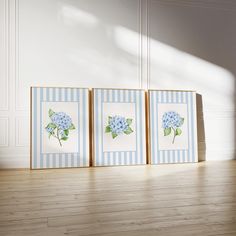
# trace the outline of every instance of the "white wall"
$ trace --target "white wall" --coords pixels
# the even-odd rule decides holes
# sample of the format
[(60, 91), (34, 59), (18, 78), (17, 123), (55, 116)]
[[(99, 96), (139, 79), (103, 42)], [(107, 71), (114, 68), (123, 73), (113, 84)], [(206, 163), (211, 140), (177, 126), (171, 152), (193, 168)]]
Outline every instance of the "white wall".
[(233, 0), (229, 1), (217, 0), (211, 1), (161, 0), (31, 0), (0, 0), (0, 168), (9, 167), (29, 167), (29, 87), (34, 86), (116, 87), (127, 88), (188, 89), (195, 90), (203, 97), (198, 97), (199, 144), (200, 158), (204, 159), (205, 147), (207, 160), (222, 159), (233, 159), (235, 155), (235, 90), (236, 60), (236, 5)]

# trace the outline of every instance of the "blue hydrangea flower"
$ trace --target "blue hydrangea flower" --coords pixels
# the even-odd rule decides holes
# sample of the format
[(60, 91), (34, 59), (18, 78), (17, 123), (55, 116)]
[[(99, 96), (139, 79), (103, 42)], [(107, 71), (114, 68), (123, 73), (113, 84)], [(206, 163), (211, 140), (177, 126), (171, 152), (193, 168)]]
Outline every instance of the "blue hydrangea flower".
[(52, 133), (54, 129), (51, 127), (46, 127), (46, 131), (49, 133)]
[(177, 136), (180, 136), (182, 132), (181, 128), (179, 128), (183, 125), (184, 121), (184, 118), (180, 116), (177, 112), (172, 111), (166, 112), (165, 112), (162, 117), (162, 126), (164, 130), (164, 136), (167, 136), (171, 134), (172, 133), (174, 134), (172, 142), (172, 144), (174, 144), (176, 135)]
[(132, 120), (131, 118), (127, 118), (117, 115), (113, 116), (109, 116), (108, 119), (108, 124), (105, 128), (105, 133), (111, 133), (113, 139), (115, 139), (118, 135), (123, 134), (129, 135), (130, 134), (133, 132), (134, 132), (130, 126), (132, 124)]
[(72, 120), (66, 113), (62, 112), (58, 112), (54, 113), (51, 117), (52, 122), (60, 129), (62, 130), (66, 130), (69, 129), (72, 124)]
[(129, 127), (129, 125), (126, 120), (125, 117), (119, 116), (114, 116), (112, 117), (111, 117), (109, 121), (109, 125), (111, 129), (111, 132), (118, 135), (124, 133)]
[(182, 119), (179, 114), (173, 111), (168, 111), (170, 112), (165, 112), (162, 118), (162, 126), (164, 129), (169, 128), (176, 128), (181, 126), (182, 124)]
[(48, 113), (49, 117), (51, 120), (51, 122), (47, 124), (47, 125), (45, 128), (48, 133), (49, 133), (48, 138), (52, 137), (57, 139), (61, 147), (62, 145), (62, 141), (67, 141), (69, 137), (69, 133), (73, 130), (76, 129), (74, 125), (70, 116), (63, 112), (55, 112), (51, 109), (49, 109)]

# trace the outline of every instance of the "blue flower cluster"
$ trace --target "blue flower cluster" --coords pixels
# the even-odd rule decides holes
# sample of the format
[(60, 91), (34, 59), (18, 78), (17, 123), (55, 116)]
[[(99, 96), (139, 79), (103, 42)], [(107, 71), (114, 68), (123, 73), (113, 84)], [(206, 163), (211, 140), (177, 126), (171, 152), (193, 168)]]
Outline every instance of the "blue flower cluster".
[(162, 126), (164, 129), (169, 128), (176, 128), (181, 126), (182, 124), (182, 119), (179, 114), (173, 111), (168, 111), (170, 112), (165, 112), (163, 116), (162, 117)]
[(62, 112), (56, 112), (58, 113), (54, 113), (51, 118), (52, 122), (60, 129), (62, 130), (66, 130), (69, 129), (72, 124), (72, 120), (66, 113)]
[(52, 133), (54, 130), (54, 128), (48, 126), (47, 125), (46, 130), (48, 133)]
[(129, 127), (129, 125), (126, 120), (125, 117), (119, 116), (115, 116), (111, 117), (109, 121), (109, 125), (111, 129), (111, 132), (118, 135), (121, 134), (126, 131)]

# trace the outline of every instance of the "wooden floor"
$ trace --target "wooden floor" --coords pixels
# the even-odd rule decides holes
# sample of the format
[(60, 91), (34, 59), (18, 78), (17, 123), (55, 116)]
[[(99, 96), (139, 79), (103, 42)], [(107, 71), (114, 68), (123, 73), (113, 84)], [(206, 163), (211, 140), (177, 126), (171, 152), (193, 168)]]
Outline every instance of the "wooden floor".
[(50, 170), (41, 170), (31, 171), (27, 170), (9, 171), (0, 171), (0, 235), (8, 236), (13, 235), (35, 235), (50, 236), (71, 235), (132, 236), (167, 236), (171, 235), (175, 236), (230, 235), (236, 235), (236, 161), (227, 161), (223, 162), (211, 162), (194, 164), (151, 166), (115, 167)]

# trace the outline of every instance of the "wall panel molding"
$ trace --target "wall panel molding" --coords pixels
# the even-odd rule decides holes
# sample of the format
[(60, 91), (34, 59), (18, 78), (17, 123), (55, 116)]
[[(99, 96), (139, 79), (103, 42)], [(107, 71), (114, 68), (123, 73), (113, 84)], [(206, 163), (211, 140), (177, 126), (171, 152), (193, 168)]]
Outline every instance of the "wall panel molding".
[(15, 118), (15, 146), (18, 147), (29, 147), (29, 138), (30, 134), (29, 129), (29, 118), (26, 116), (19, 116)]
[(3, 16), (3, 33), (2, 31), (3, 39), (3, 44), (4, 52), (0, 54), (4, 55), (3, 56), (3, 63), (2, 67), (4, 72), (3, 73), (2, 78), (0, 78), (1, 82), (2, 90), (1, 95), (3, 94), (0, 105), (0, 110), (3, 111), (8, 111), (9, 109), (9, 27), (10, 22), (9, 19), (9, 0), (6, 0), (2, 1), (3, 5), (3, 9), (0, 9), (1, 10), (3, 10), (3, 14), (0, 15)]
[(149, 0), (145, 0), (147, 1), (147, 5), (146, 9), (147, 7), (146, 14), (147, 14), (146, 18), (147, 24), (146, 22), (147, 26), (147, 87), (149, 90), (150, 86), (150, 77), (151, 79), (150, 70), (150, 19)]
[(142, 56), (143, 58), (142, 51), (142, 0), (139, 0), (138, 3), (138, 26), (139, 40), (138, 57), (138, 64), (139, 70), (138, 74), (139, 80), (139, 88), (141, 89), (143, 88), (143, 84), (142, 67)]
[(14, 36), (15, 44), (15, 72), (14, 76), (15, 82), (15, 110), (18, 111), (28, 111), (27, 106), (21, 99), (19, 91), (22, 89), (20, 85), (19, 66), (19, 8), (20, 0), (15, 0), (15, 5), (14, 3), (15, 11), (15, 19), (14, 23), (15, 31), (15, 38)]
[(0, 138), (0, 147), (8, 147), (9, 145), (9, 117), (0, 117), (0, 131), (1, 129)]
[(140, 12), (141, 17), (140, 28), (141, 48), (141, 69), (140, 71), (142, 79), (142, 89), (149, 89), (149, 59), (150, 59), (149, 55), (150, 51), (149, 44), (149, 7), (148, 9), (149, 0), (140, 0), (141, 9)]

